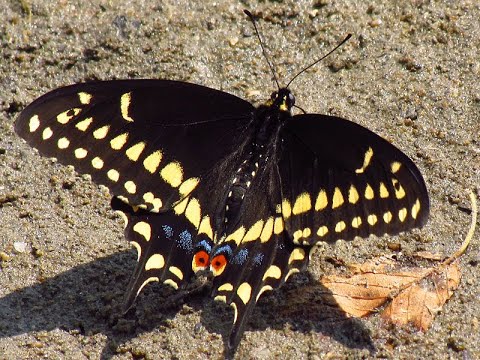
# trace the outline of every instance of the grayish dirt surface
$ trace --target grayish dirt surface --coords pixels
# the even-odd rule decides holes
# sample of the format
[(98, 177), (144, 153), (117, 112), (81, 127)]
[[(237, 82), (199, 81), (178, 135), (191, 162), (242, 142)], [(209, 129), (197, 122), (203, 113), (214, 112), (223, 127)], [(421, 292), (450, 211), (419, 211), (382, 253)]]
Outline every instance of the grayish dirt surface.
[[(358, 261), (385, 254), (413, 263), (412, 254), (419, 249), (451, 255), (460, 244), (470, 223), (467, 189), (480, 193), (480, 21), (479, 1), (386, 1), (368, 2), (323, 0), (319, 1), (205, 2), (201, 5), (188, 1), (0, 1), (0, 257), (0, 359), (219, 359), (223, 357), (222, 335), (228, 334), (230, 310), (211, 303), (203, 290), (182, 298), (172, 298), (172, 291), (151, 285), (137, 301), (136, 310), (121, 317), (122, 296), (136, 257), (124, 239), (120, 219), (109, 209), (109, 196), (90, 180), (35, 153), (13, 133), (14, 118), (32, 100), (55, 87), (93, 79), (150, 78), (180, 79), (220, 89), (255, 102), (266, 100), (274, 86), (251, 27), (241, 10), (247, 7), (259, 16), (264, 37), (284, 83), (303, 66), (328, 51), (349, 32), (355, 35), (342, 49), (291, 84), (299, 105), (309, 112), (333, 114), (358, 122), (392, 141), (416, 162), (426, 178), (431, 197), (431, 218), (426, 228), (396, 237), (371, 238), (348, 243), (343, 242), (315, 253), (308, 273), (292, 278), (282, 290), (266, 295), (257, 305), (235, 357), (239, 359), (336, 359), (379, 358), (412, 359), (480, 359), (480, 247), (478, 232), (467, 254), (461, 260), (462, 277), (460, 287), (438, 315), (427, 334), (384, 324), (377, 315), (365, 319), (329, 321), (329, 309), (304, 296), (303, 287), (314, 286), (322, 274), (342, 271), (338, 263)], [(402, 251), (392, 251), (388, 243), (399, 243)]]

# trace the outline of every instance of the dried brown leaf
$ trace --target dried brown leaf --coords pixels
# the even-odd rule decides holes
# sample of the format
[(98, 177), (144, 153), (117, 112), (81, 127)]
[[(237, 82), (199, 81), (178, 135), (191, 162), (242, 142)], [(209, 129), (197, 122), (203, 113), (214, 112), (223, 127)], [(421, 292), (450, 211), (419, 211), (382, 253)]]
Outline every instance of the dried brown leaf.
[(368, 272), (351, 276), (326, 276), (322, 278), (321, 283), (332, 292), (333, 296), (341, 309), (350, 315), (357, 317), (365, 316), (375, 311), (386, 302), (392, 298), (390, 297), (401, 289), (423, 278), (430, 269), (411, 269), (413, 270), (393, 273), (387, 273), (384, 271)]
[(396, 324), (401, 325), (413, 324), (416, 328), (426, 331), (433, 320), (435, 315), (440, 311), (447, 300), (453, 295), (453, 291), (457, 289), (460, 279), (460, 272), (458, 262), (454, 262), (446, 267), (442, 273), (433, 272), (423, 280), (421, 285), (415, 282), (399, 293), (385, 309), (382, 314), (382, 318), (389, 320)]

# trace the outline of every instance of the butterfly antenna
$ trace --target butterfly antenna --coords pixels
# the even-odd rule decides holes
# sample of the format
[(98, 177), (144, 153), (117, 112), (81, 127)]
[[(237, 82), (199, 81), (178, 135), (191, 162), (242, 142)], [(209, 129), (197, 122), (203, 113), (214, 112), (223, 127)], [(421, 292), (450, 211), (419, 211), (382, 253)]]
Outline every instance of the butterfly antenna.
[(291, 83), (300, 75), (327, 57), (334, 52), (340, 47), (347, 41), (351, 38), (352, 34), (348, 34), (343, 41), (342, 41), (333, 49), (328, 53), (311, 64), (304, 68), (295, 75), (288, 83), (286, 87), (287, 89)]
[(266, 60), (269, 66), (278, 89), (280, 89), (280, 86), (273, 66), (267, 55), (264, 45), (257, 27), (255, 19), (251, 12), (245, 9), (244, 12), (249, 18), (251, 21), (255, 30), (256, 34), (261, 46), (264, 57)]

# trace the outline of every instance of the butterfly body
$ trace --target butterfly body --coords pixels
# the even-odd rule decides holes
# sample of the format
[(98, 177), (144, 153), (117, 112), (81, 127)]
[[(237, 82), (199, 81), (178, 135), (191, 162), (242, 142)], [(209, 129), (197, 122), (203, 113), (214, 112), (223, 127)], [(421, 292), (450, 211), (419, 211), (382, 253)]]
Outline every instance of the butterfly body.
[(112, 208), (121, 212), (125, 220), (125, 236), (137, 250), (138, 262), (126, 294), (126, 309), (130, 306), (146, 284), (155, 280), (177, 288), (184, 286), (196, 272), (208, 270), (214, 274), (212, 297), (230, 305), (234, 310), (233, 328), (228, 342), (233, 349), (240, 340), (246, 320), (261, 295), (280, 286), (293, 274), (307, 267), (311, 247), (320, 242), (333, 242), (339, 239), (351, 240), (358, 236), (393, 234), (423, 225), (428, 217), (429, 203), (426, 187), (419, 170), (405, 154), (366, 128), (341, 118), (315, 114), (291, 115), (294, 98), (289, 89), (280, 89), (267, 103), (256, 108), (246, 101), (227, 93), (194, 84), (163, 80), (123, 80), (79, 84), (58, 89), (37, 99), (22, 112), (15, 124), (15, 131), (43, 155), (55, 157), (62, 163), (74, 165), (78, 172), (91, 174), (93, 180), (108, 187), (113, 197)]

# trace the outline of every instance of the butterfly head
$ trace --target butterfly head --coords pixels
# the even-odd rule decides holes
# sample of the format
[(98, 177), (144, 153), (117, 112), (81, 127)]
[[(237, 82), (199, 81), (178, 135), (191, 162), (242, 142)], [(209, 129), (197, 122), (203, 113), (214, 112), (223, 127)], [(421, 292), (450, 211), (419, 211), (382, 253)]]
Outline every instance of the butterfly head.
[(295, 98), (291, 91), (287, 88), (282, 88), (272, 93), (270, 101), (267, 104), (271, 106), (277, 108), (282, 111), (284, 111), (291, 112), (291, 108), (295, 105)]

